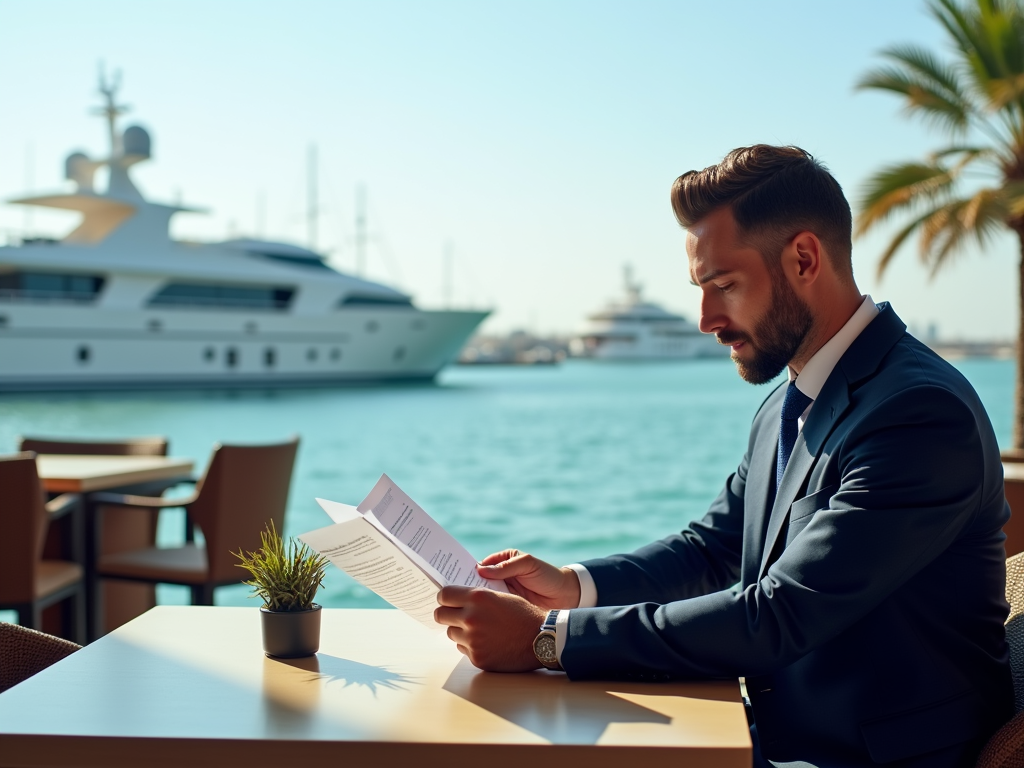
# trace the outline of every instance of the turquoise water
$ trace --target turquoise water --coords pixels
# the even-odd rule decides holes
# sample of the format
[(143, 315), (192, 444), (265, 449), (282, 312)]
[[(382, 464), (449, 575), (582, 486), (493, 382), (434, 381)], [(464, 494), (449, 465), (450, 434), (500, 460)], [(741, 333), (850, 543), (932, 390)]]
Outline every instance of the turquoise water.
[[(195, 457), (200, 471), (214, 442), (278, 441), (296, 432), (302, 437), (286, 519), (286, 533), (293, 535), (331, 522), (312, 499), (317, 496), (357, 504), (384, 471), (479, 557), (506, 547), (518, 547), (558, 564), (629, 549), (670, 532), (701, 515), (743, 453), (751, 417), (769, 390), (742, 382), (728, 359), (666, 364), (608, 364), (574, 361), (555, 367), (457, 367), (446, 370), (433, 385), (305, 391), (130, 394), (25, 395), (0, 397), (0, 454), (14, 451), (19, 434), (92, 437), (167, 434), (174, 455)], [(988, 409), (1002, 447), (1009, 445), (1014, 371), (1012, 361), (972, 360), (955, 363), (976, 387)], [(330, 607), (374, 607), (384, 603), (332, 566), (319, 601)], [(168, 545), (181, 537), (180, 511), (161, 517), (160, 542)], [(248, 605), (246, 587), (219, 589), (217, 604)], [(160, 587), (160, 602), (187, 602), (183, 588)]]

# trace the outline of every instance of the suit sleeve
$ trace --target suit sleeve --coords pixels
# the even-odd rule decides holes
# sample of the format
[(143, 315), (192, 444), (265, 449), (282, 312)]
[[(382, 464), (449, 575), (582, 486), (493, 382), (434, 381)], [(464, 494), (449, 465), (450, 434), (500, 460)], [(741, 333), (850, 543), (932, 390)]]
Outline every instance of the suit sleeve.
[[(937, 386), (919, 386), (894, 394), (853, 426), (839, 448), (837, 488), (762, 577), (742, 591), (723, 590), (680, 600), (726, 578), (706, 561), (725, 550), (731, 563), (736, 526), (736, 500), (742, 497), (743, 467), (732, 478), (706, 519), (678, 537), (652, 545), (642, 561), (623, 557), (615, 567), (651, 593), (642, 596), (637, 588), (622, 591), (635, 600), (612, 607), (572, 610), (568, 637), (561, 661), (570, 677), (713, 677), (764, 674), (787, 665), (849, 628), (946, 549), (982, 504), (984, 455), (973, 411), (954, 394)], [(663, 582), (683, 578), (683, 585), (672, 589)], [(660, 599), (667, 594), (675, 595), (671, 602)]]

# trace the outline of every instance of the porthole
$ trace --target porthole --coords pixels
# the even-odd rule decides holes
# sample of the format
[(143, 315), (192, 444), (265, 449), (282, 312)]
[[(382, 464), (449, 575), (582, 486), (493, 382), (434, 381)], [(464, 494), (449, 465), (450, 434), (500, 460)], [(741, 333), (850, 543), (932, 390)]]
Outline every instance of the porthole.
[(212, 362), (215, 358), (216, 352), (213, 347), (206, 347), (203, 352), (203, 356), (204, 360), (208, 362)]
[(147, 327), (150, 332), (160, 332), (162, 329), (162, 322), (158, 319), (152, 319), (148, 321)]
[(306, 355), (308, 362), (315, 362), (318, 357), (318, 353), (316, 348), (308, 348)]
[(250, 321), (244, 325), (245, 332), (250, 334), (254, 334), (258, 331), (258, 327), (256, 322)]
[(401, 361), (405, 356), (406, 352), (406, 348), (403, 346), (399, 346), (394, 350), (393, 355), (393, 360), (396, 362)]
[(330, 352), (330, 359), (335, 362), (341, 360), (342, 353), (339, 348), (332, 348)]
[(89, 347), (85, 345), (80, 345), (77, 349), (77, 358), (78, 362), (83, 364), (88, 363), (91, 357), (91, 351)]
[(276, 353), (274, 348), (267, 347), (264, 351), (264, 362), (266, 367), (274, 367), (276, 363)]
[(365, 330), (369, 333), (375, 333), (379, 328), (379, 323), (373, 320), (369, 320), (365, 326)]
[(8, 326), (9, 321), (8, 316), (4, 315), (0, 315), (0, 328), (4, 328)]
[(237, 366), (239, 357), (237, 349), (233, 348), (228, 348), (225, 356), (226, 364), (229, 368), (233, 368)]

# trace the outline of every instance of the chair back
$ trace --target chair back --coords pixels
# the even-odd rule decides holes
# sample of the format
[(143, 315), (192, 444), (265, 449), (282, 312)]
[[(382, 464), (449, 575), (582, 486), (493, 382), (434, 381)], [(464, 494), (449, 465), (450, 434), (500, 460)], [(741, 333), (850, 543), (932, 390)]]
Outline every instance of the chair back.
[(298, 436), (285, 443), (260, 446), (216, 445), (205, 475), (196, 486), (197, 498), (188, 508), (188, 512), (205, 537), (210, 581), (216, 583), (241, 581), (244, 575), (236, 566), (238, 561), (231, 553), (239, 550), (254, 551), (260, 547), (260, 535), (268, 522), (273, 521), (278, 531), (282, 531), (292, 472), (298, 445)]
[(1008, 558), (1006, 562), (1006, 598), (1010, 606), (1010, 612), (1005, 626), (1007, 642), (1010, 650), (1010, 663), (1015, 695), (1015, 712), (1024, 711), (1024, 552)]
[(110, 441), (86, 441), (62, 439), (55, 439), (24, 436), (20, 438), (20, 450), (46, 454), (75, 455), (121, 455), (166, 456), (168, 452), (169, 442), (165, 436), (150, 436)]
[(0, 693), (10, 688), (74, 652), (82, 647), (75, 643), (41, 632), (21, 626), (0, 622)]
[(0, 603), (29, 603), (35, 599), (36, 574), (42, 555), (49, 519), (44, 504), (44, 493), (38, 476), (34, 452), (28, 452), (0, 457), (0, 527), (3, 531), (0, 541)]

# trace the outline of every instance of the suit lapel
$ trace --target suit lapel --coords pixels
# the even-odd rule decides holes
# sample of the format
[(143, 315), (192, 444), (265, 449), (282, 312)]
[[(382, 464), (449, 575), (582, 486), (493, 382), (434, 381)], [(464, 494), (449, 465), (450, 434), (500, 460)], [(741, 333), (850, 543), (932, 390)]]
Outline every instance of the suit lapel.
[[(809, 474), (829, 435), (850, 406), (852, 389), (858, 382), (874, 373), (884, 357), (905, 333), (906, 327), (887, 303), (881, 303), (879, 314), (854, 341), (833, 370), (814, 403), (807, 420), (797, 439), (772, 507), (757, 579), (761, 579), (770, 564), (771, 556), (788, 516), (789, 509), (806, 483)], [(781, 397), (776, 409), (775, 446), (777, 451), (778, 425)], [(765, 509), (767, 505), (767, 493), (761, 506), (754, 509)], [(769, 470), (774, 474), (774, 461)]]

